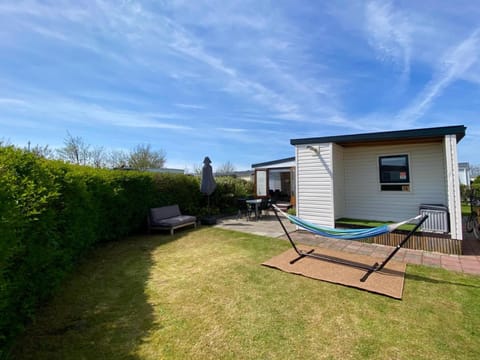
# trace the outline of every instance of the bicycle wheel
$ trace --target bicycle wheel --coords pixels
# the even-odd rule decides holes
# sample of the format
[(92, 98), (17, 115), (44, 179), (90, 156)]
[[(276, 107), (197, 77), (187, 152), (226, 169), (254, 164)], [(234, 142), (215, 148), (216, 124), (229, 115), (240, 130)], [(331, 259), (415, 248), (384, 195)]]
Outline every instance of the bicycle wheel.
[(476, 217), (472, 212), (468, 217), (466, 221), (466, 230), (469, 234), (470, 233), (473, 231), (474, 226), (474, 222), (476, 219)]
[(477, 218), (475, 218), (473, 222), (473, 231), (474, 235), (477, 240), (480, 240), (480, 225)]

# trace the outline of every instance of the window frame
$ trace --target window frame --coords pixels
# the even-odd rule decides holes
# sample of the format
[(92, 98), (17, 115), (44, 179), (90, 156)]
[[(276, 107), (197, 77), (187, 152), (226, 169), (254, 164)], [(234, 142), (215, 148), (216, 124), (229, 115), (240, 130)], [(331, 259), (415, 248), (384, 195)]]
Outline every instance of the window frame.
[[(411, 179), (410, 163), (409, 154), (403, 153), (399, 154), (378, 155), (378, 169), (379, 183), (380, 191), (410, 191)], [(382, 162), (383, 159), (388, 159), (390, 158), (403, 158), (405, 161), (405, 165), (402, 166), (406, 174), (406, 178), (403, 180), (385, 180), (382, 176), (383, 172), (387, 171), (386, 167), (389, 165), (383, 165)], [(403, 172), (403, 169), (400, 169), (399, 172)]]

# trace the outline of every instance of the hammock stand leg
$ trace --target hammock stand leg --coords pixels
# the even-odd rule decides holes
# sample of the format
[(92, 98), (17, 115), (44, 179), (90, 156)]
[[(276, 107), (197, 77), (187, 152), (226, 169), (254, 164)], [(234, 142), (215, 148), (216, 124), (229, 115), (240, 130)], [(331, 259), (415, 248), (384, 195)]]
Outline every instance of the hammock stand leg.
[(400, 249), (414, 234), (427, 219), (429, 215), (424, 215), (417, 224), (406, 236), (395, 248), (380, 265), (377, 270), (382, 270), (385, 265), (389, 262)]
[(386, 265), (419, 228), (425, 222), (428, 217), (428, 215), (423, 216), (417, 224), (384, 260), (381, 264), (376, 263), (371, 266), (351, 261), (347, 261), (342, 259), (314, 253), (314, 249), (306, 251), (299, 250), (289, 234), (278, 214), (277, 210), (273, 208), (275, 215), (293, 248), (298, 255), (298, 257), (290, 261), (291, 265), (305, 257), (311, 257), (320, 260), (327, 261), (366, 270), (365, 275), (359, 280), (364, 283), (372, 273), (383, 269)]
[(366, 281), (370, 274), (377, 271), (381, 271), (385, 266), (395, 255), (402, 247), (420, 227), (427, 219), (429, 215), (424, 215), (416, 225), (406, 236), (394, 249), (385, 259), (379, 266), (377, 262), (374, 266), (375, 268), (367, 271), (367, 272), (362, 278), (360, 281), (362, 282)]

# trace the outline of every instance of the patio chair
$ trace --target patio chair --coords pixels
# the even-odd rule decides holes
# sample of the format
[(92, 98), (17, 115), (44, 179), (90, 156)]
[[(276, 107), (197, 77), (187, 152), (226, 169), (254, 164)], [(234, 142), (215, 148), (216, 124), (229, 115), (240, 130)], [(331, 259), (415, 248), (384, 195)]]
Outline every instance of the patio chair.
[(248, 219), (250, 215), (251, 210), (247, 203), (245, 198), (240, 198), (238, 199), (237, 200), (237, 208), (238, 210), (237, 215), (237, 219), (238, 219), (244, 216)]
[(262, 198), (262, 200), (259, 206), (260, 215), (262, 216), (266, 215), (266, 213), (270, 210), (271, 206), (271, 200), (268, 198)]

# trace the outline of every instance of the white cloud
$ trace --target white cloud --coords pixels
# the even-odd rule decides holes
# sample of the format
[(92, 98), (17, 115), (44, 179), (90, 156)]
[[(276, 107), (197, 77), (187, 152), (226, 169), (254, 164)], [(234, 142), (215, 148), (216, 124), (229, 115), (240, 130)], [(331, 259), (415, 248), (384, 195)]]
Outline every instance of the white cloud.
[[(43, 116), (43, 114), (49, 114), (49, 120), (57, 120), (68, 124), (68, 122), (85, 125), (90, 124), (109, 124), (115, 126), (129, 128), (139, 128), (166, 129), (176, 131), (190, 131), (194, 129), (190, 126), (182, 125), (175, 123), (184, 116), (174, 113), (165, 113), (142, 111), (129, 110), (119, 107), (108, 107), (104, 105), (99, 105), (95, 103), (55, 96), (42, 96), (38, 96), (35, 100), (31, 99), (27, 104), (24, 100), (5, 98), (0, 98), (0, 105), (5, 104), (9, 106), (14, 105), (28, 106), (29, 114), (17, 113), (18, 118), (30, 119), (24, 123), (30, 126), (35, 125), (41, 128), (46, 126), (44, 122), (35, 122), (36, 118)], [(163, 121), (167, 119), (171, 121)]]
[(391, 2), (370, 1), (366, 6), (365, 15), (366, 13), (366, 27), (368, 35), (369, 44), (374, 48), (380, 59), (398, 64), (402, 67), (402, 76), (404, 80), (408, 79), (410, 72), (411, 50), (411, 28), (406, 16), (399, 11), (395, 11)]
[(2, 105), (6, 105), (10, 106), (15, 105), (20, 106), (27, 105), (27, 103), (25, 100), (14, 98), (0, 98), (0, 106)]
[(179, 107), (185, 109), (202, 110), (206, 108), (207, 107), (203, 105), (193, 104), (189, 104), (177, 103), (173, 105), (177, 107)]
[(480, 28), (478, 28), (456, 46), (446, 51), (444, 55), (439, 59), (431, 81), (427, 84), (419, 95), (414, 99), (412, 103), (399, 114), (397, 118), (400, 122), (404, 123), (411, 124), (424, 115), (430, 108), (436, 99), (443, 94), (444, 90), (452, 83), (460, 78), (472, 67), (479, 62), (480, 34)]
[(236, 128), (218, 128), (216, 129), (222, 131), (226, 132), (239, 133), (244, 133), (248, 131), (248, 129)]

